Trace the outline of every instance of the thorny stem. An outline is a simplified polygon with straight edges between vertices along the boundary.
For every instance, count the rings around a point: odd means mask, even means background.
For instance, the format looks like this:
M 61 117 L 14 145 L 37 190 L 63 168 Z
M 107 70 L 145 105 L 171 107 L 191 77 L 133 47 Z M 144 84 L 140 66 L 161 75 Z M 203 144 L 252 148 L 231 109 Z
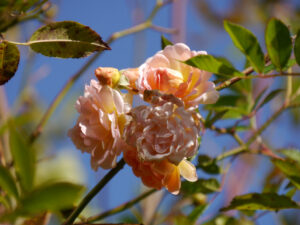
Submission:
M 109 216 L 114 215 L 121 212 L 126 210 L 127 209 L 128 209 L 140 201 L 146 198 L 157 191 L 156 189 L 152 189 L 148 191 L 133 199 L 115 208 L 104 212 L 97 215 L 91 217 L 86 220 L 83 224 L 90 223 L 101 220 Z M 80 222 L 78 225 L 81 224 Z
M 88 68 L 100 55 L 103 52 L 101 51 L 94 54 L 90 59 L 90 60 L 85 63 L 80 70 L 71 77 L 70 78 L 57 95 L 52 102 L 45 113 L 35 129 L 32 133 L 30 137 L 30 143 L 32 143 L 38 138 L 42 131 L 44 127 L 50 118 L 57 107 L 70 89 L 73 85 L 81 76 Z M 174 0 L 167 0 L 163 2 L 159 0 L 157 4 L 154 8 L 152 12 L 145 22 L 132 27 L 115 33 L 111 35 L 107 42 L 109 44 L 116 40 L 120 38 L 146 29 L 151 27 L 153 18 L 157 13 L 160 8 L 172 2 Z
M 98 194 L 107 183 L 124 167 L 125 163 L 124 159 L 121 159 L 117 164 L 117 166 L 109 171 L 100 181 L 83 199 L 64 223 L 63 225 L 69 225 L 73 223 L 78 216 L 90 201 L 94 198 L 96 194 Z

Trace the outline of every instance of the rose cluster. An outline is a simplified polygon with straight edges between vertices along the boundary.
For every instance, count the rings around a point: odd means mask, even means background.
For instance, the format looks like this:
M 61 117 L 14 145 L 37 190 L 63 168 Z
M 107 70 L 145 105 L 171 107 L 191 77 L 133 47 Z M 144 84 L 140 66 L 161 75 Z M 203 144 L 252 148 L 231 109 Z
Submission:
M 179 194 L 181 182 L 180 176 L 191 182 L 197 181 L 196 167 L 188 159 L 196 154 L 198 149 L 198 139 L 201 129 L 200 116 L 196 111 L 199 104 L 211 104 L 216 102 L 219 96 L 213 82 L 208 81 L 211 73 L 186 65 L 183 61 L 200 54 L 207 54 L 203 51 L 192 51 L 185 44 L 179 43 L 165 48 L 157 53 L 138 68 L 119 70 L 112 68 L 97 68 L 95 74 L 99 81 L 91 80 L 90 85 L 86 85 L 84 95 L 79 97 L 76 103 L 76 108 L 79 114 L 76 124 L 68 133 L 77 148 L 91 154 L 91 167 L 96 170 L 100 167 L 106 169 L 114 168 L 117 158 L 122 152 L 125 161 L 132 169 L 134 174 L 139 177 L 146 186 L 158 189 L 164 187 L 173 194 Z M 134 94 L 140 95 L 147 104 L 132 108 L 132 98 Z M 120 88 L 126 88 L 128 93 L 121 93 Z

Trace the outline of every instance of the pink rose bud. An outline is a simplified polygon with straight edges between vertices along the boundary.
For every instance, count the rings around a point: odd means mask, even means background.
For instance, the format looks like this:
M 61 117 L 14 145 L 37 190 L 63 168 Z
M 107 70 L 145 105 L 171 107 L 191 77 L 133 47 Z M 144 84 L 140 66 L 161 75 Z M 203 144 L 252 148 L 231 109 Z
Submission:
M 95 71 L 95 75 L 99 81 L 101 85 L 107 85 L 111 87 L 114 87 L 119 81 L 120 77 L 120 73 L 118 69 L 110 67 L 98 67 Z

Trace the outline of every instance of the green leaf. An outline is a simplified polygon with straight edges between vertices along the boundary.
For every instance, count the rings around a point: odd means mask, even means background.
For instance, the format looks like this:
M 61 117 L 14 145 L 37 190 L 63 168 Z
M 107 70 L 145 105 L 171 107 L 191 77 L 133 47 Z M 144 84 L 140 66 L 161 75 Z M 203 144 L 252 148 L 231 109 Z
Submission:
M 245 55 L 247 59 L 255 70 L 255 71 L 260 72 L 259 73 L 263 71 L 264 65 L 264 55 L 257 39 L 252 33 L 252 32 L 241 26 L 227 21 L 224 21 L 224 27 L 225 29 L 229 34 L 235 46 Z
M 281 153 L 290 159 L 291 159 L 299 163 L 300 166 L 300 150 L 298 149 L 283 149 L 279 151 L 281 152 Z
M 199 55 L 186 60 L 184 63 L 197 68 L 203 70 L 214 73 L 215 74 L 221 75 L 229 77 L 236 76 L 243 76 L 243 74 L 227 63 L 224 63 L 224 61 L 216 58 L 211 55 Z
M 270 20 L 267 26 L 265 35 L 266 45 L 268 52 L 270 58 L 272 62 L 276 67 L 278 70 L 282 71 L 285 66 L 287 63 L 291 55 L 292 48 L 292 44 L 289 31 L 285 24 L 283 23 L 279 20 L 274 18 Z
M 209 174 L 218 174 L 220 173 L 220 169 L 218 165 L 217 165 L 215 160 L 211 158 L 207 155 L 199 155 L 198 157 L 198 161 L 197 168 L 200 168 L 205 172 Z
M 187 219 L 189 220 L 190 224 L 194 224 L 200 216 L 201 216 L 208 206 L 207 204 L 202 204 L 204 205 L 200 205 L 194 208 L 192 212 L 188 215 Z
M 161 38 L 161 49 L 163 49 L 167 46 L 169 45 L 173 45 L 174 44 L 162 35 Z
M 186 181 L 182 182 L 182 185 L 181 190 L 184 195 L 191 195 L 199 193 L 208 194 L 215 192 L 219 192 L 220 190 L 220 186 L 219 182 L 215 179 L 211 178 L 212 179 L 200 179 L 195 182 L 190 182 Z
M 24 140 L 22 135 L 16 130 L 12 121 L 10 121 L 9 124 L 10 133 L 9 137 L 10 143 L 10 147 L 14 163 L 15 168 L 18 175 L 19 176 L 22 188 L 26 191 L 30 191 L 32 188 L 34 180 L 35 174 L 35 153 L 28 143 Z
M 257 111 L 260 107 L 261 108 L 266 104 L 272 100 L 274 98 L 281 92 L 284 90 L 282 89 L 278 89 L 274 90 L 268 94 L 262 102 L 257 108 Z
M 297 62 L 298 65 L 300 65 L 300 30 L 299 30 L 296 37 L 295 41 L 294 50 L 295 58 Z
M 2 166 L 0 166 L 0 186 L 2 190 L 4 190 L 7 194 L 12 196 L 17 199 L 19 198 L 18 189 L 17 191 L 16 183 L 9 170 L 6 168 Z
M 294 161 L 290 160 L 272 159 L 272 163 L 282 172 L 286 175 L 287 178 L 299 189 L 300 189 L 300 164 L 299 164 Z
M 199 168 L 203 170 L 205 172 L 209 174 L 219 174 L 221 171 L 219 167 L 216 163 L 216 161 L 207 155 L 203 155 L 203 154 L 198 156 L 198 161 L 197 168 Z
M 88 27 L 73 21 L 64 21 L 60 22 L 52 23 L 42 27 L 34 32 L 29 41 L 30 46 L 33 50 L 46 56 L 54 57 L 69 58 L 78 58 L 87 56 L 96 51 L 108 50 L 111 48 L 102 39 L 97 33 Z
M 4 41 L 0 43 L 0 85 L 2 85 L 12 78 L 17 70 L 20 58 L 20 54 L 18 49 L 17 46 L 6 41 Z
M 237 196 L 231 201 L 230 205 L 226 207 L 221 209 L 221 211 L 236 210 L 264 210 L 277 211 L 283 209 L 296 208 L 300 208 L 297 204 L 297 203 L 292 200 L 288 197 L 283 195 L 279 195 L 275 193 L 267 193 L 263 194 L 255 193 L 249 193 L 251 194 L 240 195 L 242 196 Z
M 73 206 L 78 201 L 82 194 L 84 189 L 83 186 L 64 182 L 55 183 L 42 186 L 35 189 L 32 192 L 25 196 L 25 198 L 21 200 L 21 204 L 19 210 L 24 213 L 37 213 L 47 211 L 57 211 L 69 208 Z

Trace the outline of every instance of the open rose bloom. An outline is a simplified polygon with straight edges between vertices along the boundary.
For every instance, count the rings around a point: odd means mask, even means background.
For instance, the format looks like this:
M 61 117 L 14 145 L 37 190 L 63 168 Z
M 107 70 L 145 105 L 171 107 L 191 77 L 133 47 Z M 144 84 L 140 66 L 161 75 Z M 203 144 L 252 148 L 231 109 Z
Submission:
M 69 135 L 78 149 L 91 154 L 91 164 L 93 169 L 100 167 L 107 169 L 113 168 L 116 164 L 117 157 L 123 152 L 125 162 L 132 167 L 133 172 L 146 186 L 158 189 L 164 187 L 173 194 L 179 194 L 182 177 L 191 182 L 197 181 L 196 167 L 187 159 L 197 154 L 198 146 L 198 139 L 201 129 L 200 116 L 195 110 L 198 104 L 211 104 L 216 102 L 219 96 L 213 83 L 208 80 L 212 74 L 187 65 L 181 62 L 199 54 L 207 54 L 202 51 L 198 52 L 192 51 L 184 44 L 174 44 L 157 53 L 138 68 L 134 69 L 126 69 L 119 71 L 113 68 L 98 68 L 95 73 L 99 81 L 92 80 L 90 85 L 86 86 L 84 96 L 79 97 L 76 104 L 76 108 L 80 115 L 74 128 L 69 131 Z M 127 80 L 130 94 L 139 94 L 147 104 L 131 108 L 130 101 L 124 99 L 124 95 L 117 88 L 124 88 L 124 76 Z M 118 80 L 123 80 L 122 85 L 118 86 Z
M 79 97 L 76 103 L 76 109 L 80 115 L 74 128 L 70 129 L 68 134 L 78 149 L 91 154 L 91 166 L 95 171 L 99 167 L 106 169 L 113 168 L 116 164 L 116 158 L 121 153 L 124 142 L 121 138 L 121 128 L 123 128 L 126 121 L 125 118 L 125 113 L 129 112 L 130 108 L 130 104 L 127 103 L 119 92 L 106 85 L 103 86 L 95 80 L 91 80 L 90 85 L 86 85 L 84 95 Z
M 192 67 L 181 62 L 201 54 L 208 54 L 204 51 L 192 51 L 185 44 L 179 43 L 172 46 L 167 46 L 164 50 L 157 52 L 154 56 L 150 58 L 142 65 L 139 68 L 140 75 L 137 81 L 137 88 L 142 92 L 145 90 L 159 90 L 164 93 L 171 94 L 183 100 L 186 106 L 195 106 L 199 104 L 211 104 L 216 102 L 220 94 L 215 89 L 215 84 L 207 80 L 211 77 L 211 73 Z

